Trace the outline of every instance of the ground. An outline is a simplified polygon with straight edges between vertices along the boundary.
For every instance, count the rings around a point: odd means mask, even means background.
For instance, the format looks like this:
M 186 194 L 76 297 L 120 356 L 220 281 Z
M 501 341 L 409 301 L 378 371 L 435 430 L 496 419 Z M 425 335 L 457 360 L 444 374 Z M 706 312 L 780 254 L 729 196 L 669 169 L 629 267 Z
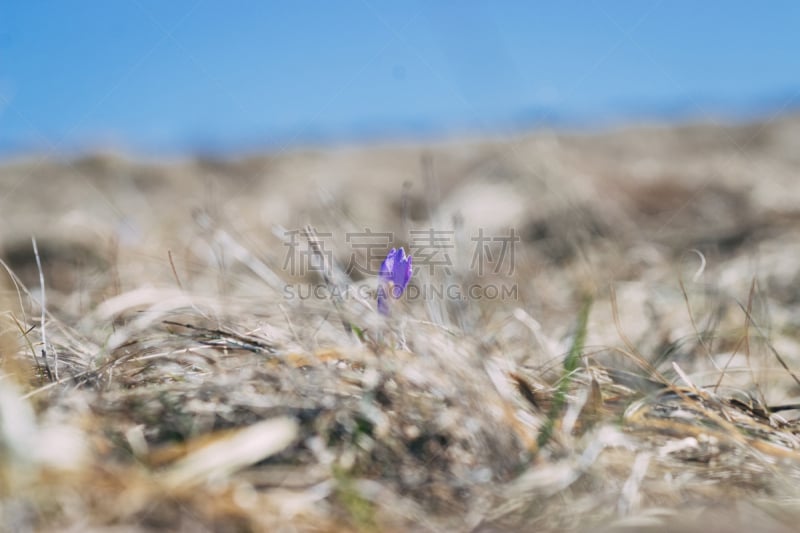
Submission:
M 800 386 L 800 186 L 800 117 L 784 116 L 756 123 L 635 126 L 600 132 L 541 132 L 499 138 L 285 150 L 241 157 L 150 160 L 115 154 L 7 159 L 0 167 L 0 246 L 3 258 L 0 403 L 0 515 L 8 530 L 421 531 L 606 531 L 735 530 L 793 531 L 800 514 L 800 427 L 796 419 Z M 375 309 L 380 259 L 392 247 L 404 246 L 415 258 L 411 285 L 385 316 Z

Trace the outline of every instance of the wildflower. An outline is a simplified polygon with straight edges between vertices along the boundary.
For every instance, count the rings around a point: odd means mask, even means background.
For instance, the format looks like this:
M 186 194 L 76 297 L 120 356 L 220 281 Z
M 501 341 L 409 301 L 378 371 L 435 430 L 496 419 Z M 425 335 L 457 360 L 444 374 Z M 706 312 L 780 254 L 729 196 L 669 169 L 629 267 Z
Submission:
M 389 316 L 389 308 L 388 299 L 389 295 L 396 299 L 400 297 L 407 286 L 412 275 L 412 257 L 406 255 L 402 247 L 398 249 L 392 248 L 380 266 L 379 281 L 380 285 L 378 289 L 377 303 L 379 312 L 385 315 Z

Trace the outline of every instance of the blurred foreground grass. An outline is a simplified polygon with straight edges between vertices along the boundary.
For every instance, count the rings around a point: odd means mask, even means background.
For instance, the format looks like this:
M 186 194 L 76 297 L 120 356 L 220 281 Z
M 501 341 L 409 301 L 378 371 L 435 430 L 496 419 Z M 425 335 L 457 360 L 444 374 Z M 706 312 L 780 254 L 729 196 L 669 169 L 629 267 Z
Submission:
M 696 125 L 626 129 L 591 135 L 535 135 L 510 139 L 294 152 L 230 160 L 135 161 L 116 156 L 8 161 L 0 170 L 4 278 L 0 394 L 0 521 L 7 530 L 424 531 L 609 530 L 793 531 L 800 514 L 800 443 L 795 405 L 800 394 L 800 276 L 799 119 L 789 117 L 769 123 L 738 126 Z M 432 229 L 446 239 L 415 254 L 414 297 L 399 301 L 388 319 L 375 311 L 375 278 L 350 266 L 380 258 L 389 246 L 407 246 Z M 475 235 L 492 237 L 485 260 L 500 258 L 503 236 L 518 236 L 513 261 L 477 272 Z M 426 287 L 501 288 L 461 300 L 424 292 Z M 41 324 L 43 294 L 29 236 L 36 235 L 45 277 L 47 320 Z M 391 233 L 394 240 L 374 249 L 355 246 L 366 231 Z M 291 262 L 297 253 L 328 267 L 326 275 Z M 324 249 L 308 248 L 307 227 L 324 237 Z M 446 252 L 448 264 L 431 265 Z

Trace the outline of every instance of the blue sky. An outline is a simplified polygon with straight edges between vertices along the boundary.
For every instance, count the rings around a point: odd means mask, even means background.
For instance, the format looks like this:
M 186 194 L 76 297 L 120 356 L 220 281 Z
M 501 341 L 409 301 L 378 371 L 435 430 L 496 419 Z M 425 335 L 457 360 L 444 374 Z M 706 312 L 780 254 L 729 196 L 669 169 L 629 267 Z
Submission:
M 196 149 L 231 149 L 348 139 L 490 132 L 563 123 L 575 125 L 653 117 L 766 114 L 800 108 L 800 2 L 629 1 L 609 2 L 406 2 L 373 0 L 309 1 L 7 0 L 0 2 L 0 151 L 25 149 L 66 150 L 96 145 L 157 153 Z

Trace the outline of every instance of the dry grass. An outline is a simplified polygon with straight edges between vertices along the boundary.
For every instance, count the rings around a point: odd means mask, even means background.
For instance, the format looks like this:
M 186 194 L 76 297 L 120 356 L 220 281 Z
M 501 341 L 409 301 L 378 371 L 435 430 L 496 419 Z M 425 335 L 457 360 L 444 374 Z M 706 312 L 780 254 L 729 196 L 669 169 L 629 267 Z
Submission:
M 0 521 L 8 530 L 365 531 L 542 531 L 793 530 L 800 515 L 800 441 L 796 413 L 800 368 L 798 204 L 796 143 L 800 121 L 790 118 L 764 125 L 645 128 L 592 136 L 540 135 L 508 140 L 295 153 L 231 161 L 135 162 L 104 156 L 69 162 L 9 162 L 2 168 L 4 276 L 0 394 Z M 413 283 L 517 284 L 517 299 L 454 301 L 438 298 L 402 302 L 389 319 L 376 314 L 374 300 L 355 289 L 375 281 L 342 273 L 350 252 L 343 235 L 368 227 L 378 231 L 436 228 L 454 230 L 453 268 L 448 273 L 418 267 Z M 329 279 L 291 276 L 282 269 L 287 249 L 283 229 L 309 225 L 331 232 L 334 270 Z M 470 237 L 477 227 L 497 236 L 514 227 L 521 235 L 514 273 L 478 277 L 471 265 Z M 347 294 L 343 298 L 286 299 L 285 284 L 295 287 L 321 285 Z M 48 300 L 43 325 L 39 273 L 28 236 L 36 234 Z

